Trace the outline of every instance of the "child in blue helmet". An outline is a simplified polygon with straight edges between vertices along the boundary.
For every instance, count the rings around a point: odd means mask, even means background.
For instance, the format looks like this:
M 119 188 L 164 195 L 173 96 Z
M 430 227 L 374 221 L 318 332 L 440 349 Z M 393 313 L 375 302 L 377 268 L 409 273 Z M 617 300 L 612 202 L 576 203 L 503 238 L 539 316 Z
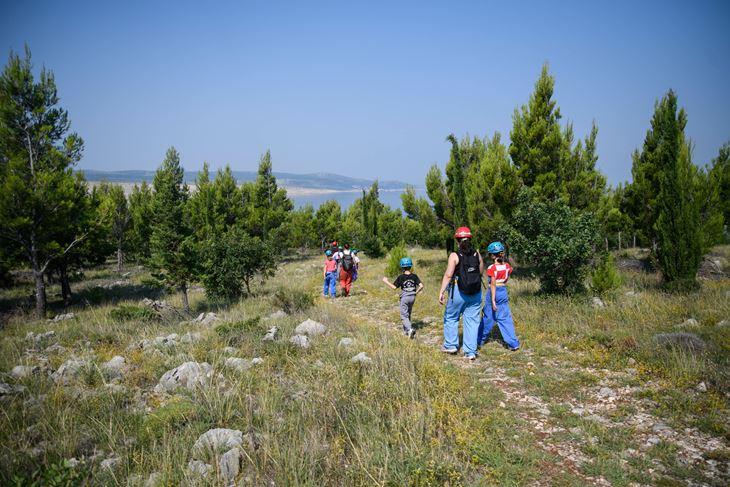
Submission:
M 325 297 L 331 296 L 332 298 L 336 297 L 337 266 L 337 262 L 333 258 L 333 254 L 332 250 L 328 249 L 324 252 L 326 257 L 324 264 L 323 273 L 324 282 L 323 293 Z
M 519 349 L 520 344 L 515 332 L 513 319 L 508 300 L 507 286 L 512 270 L 511 266 L 505 260 L 504 256 L 505 246 L 500 242 L 491 242 L 487 250 L 493 262 L 487 269 L 490 289 L 484 304 L 483 315 L 479 329 L 479 344 L 483 345 L 488 339 L 495 322 L 499 327 L 503 339 L 508 349 L 515 351 Z
M 403 272 L 392 284 L 387 277 L 383 277 L 383 282 L 394 290 L 401 288 L 400 301 L 400 316 L 402 321 L 403 331 L 412 340 L 415 336 L 415 329 L 413 329 L 411 321 L 411 315 L 416 296 L 425 287 L 417 275 L 411 272 L 413 264 L 410 257 L 401 258 L 399 263 Z

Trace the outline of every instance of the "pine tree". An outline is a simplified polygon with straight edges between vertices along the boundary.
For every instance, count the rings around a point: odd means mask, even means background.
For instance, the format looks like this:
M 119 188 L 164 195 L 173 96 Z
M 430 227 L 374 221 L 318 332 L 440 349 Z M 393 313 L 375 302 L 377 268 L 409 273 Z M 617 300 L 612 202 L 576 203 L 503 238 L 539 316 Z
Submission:
M 36 313 L 40 319 L 46 313 L 46 291 L 44 275 L 53 261 L 69 253 L 84 240 L 86 232 L 74 233 L 62 231 L 65 222 L 72 220 L 77 210 L 75 202 L 78 191 L 77 179 L 70 168 L 81 158 L 84 141 L 74 133 L 69 134 L 70 124 L 66 110 L 58 107 L 59 99 L 53 74 L 45 69 L 41 70 L 38 83 L 34 77 L 30 51 L 26 48 L 23 60 L 13 51 L 0 78 L 0 222 L 0 238 L 21 250 L 31 269 L 35 283 Z
M 151 242 L 151 264 L 157 275 L 169 285 L 175 287 L 180 291 L 185 311 L 190 311 L 186 288 L 196 275 L 196 248 L 192 230 L 187 219 L 186 207 L 189 197 L 188 187 L 184 182 L 184 171 L 181 166 L 178 152 L 172 146 L 167 152 L 162 165 L 157 171 L 154 178 L 153 219 Z
M 321 245 L 323 249 L 327 246 L 327 242 L 335 239 L 341 225 L 342 211 L 339 203 L 335 200 L 327 200 L 319 206 L 315 214 L 315 221 L 314 219 L 315 230 L 318 236 Z
M 293 208 L 293 204 L 287 196 L 285 189 L 277 187 L 276 179 L 272 172 L 271 154 L 268 150 L 261 158 L 258 169 L 258 173 L 253 196 L 253 203 L 254 209 L 252 234 L 261 237 L 265 240 L 272 238 L 271 230 L 277 228 L 286 221 L 288 214 Z
M 216 235 L 234 226 L 239 226 L 244 227 L 249 218 L 250 209 L 250 205 L 243 202 L 249 198 L 244 198 L 242 189 L 239 189 L 237 182 L 231 170 L 230 166 L 227 165 L 224 170 L 219 170 L 213 182 L 215 226 Z M 246 191 L 247 196 L 251 191 Z M 251 188 L 248 184 L 247 188 Z
M 131 221 L 128 239 L 129 245 L 129 252 L 139 261 L 145 261 L 150 258 L 150 242 L 152 233 L 153 199 L 153 193 L 150 185 L 144 180 L 140 186 L 135 184 L 129 197 L 129 209 L 131 217 Z
M 453 222 L 456 227 L 469 225 L 466 202 L 465 177 L 465 166 L 459 144 L 454 134 L 450 134 L 446 140 L 452 144 L 449 162 L 446 167 L 447 182 L 446 183 L 447 192 L 453 208 Z
M 121 272 L 124 259 L 124 253 L 128 245 L 126 240 L 131 221 L 132 216 L 129 210 L 127 199 L 123 189 L 120 185 L 113 185 L 106 183 L 102 183 L 99 188 L 103 199 L 102 206 L 102 211 L 108 215 L 111 235 L 116 245 L 117 263 L 117 272 Z
M 564 148 L 564 139 L 559 123 L 561 117 L 560 110 L 553 99 L 554 79 L 549 73 L 548 66 L 544 65 L 540 76 L 535 85 L 535 91 L 530 97 L 527 105 L 523 105 L 520 110 L 516 109 L 513 115 L 513 126 L 510 136 L 511 141 L 509 153 L 521 179 L 525 185 L 532 188 L 536 196 L 543 200 L 554 200 L 564 198 L 563 187 L 563 166 L 562 159 Z
M 499 228 L 510 219 L 512 210 L 516 205 L 522 184 L 515 168 L 510 161 L 505 145 L 501 141 L 500 133 L 495 133 L 491 139 L 485 139 L 483 153 L 473 172 L 468 178 L 466 187 L 467 197 L 467 207 L 472 231 L 479 246 L 485 245 L 490 241 L 501 239 Z
M 693 177 L 695 169 L 691 160 L 691 148 L 684 135 L 687 118 L 685 111 L 677 108 L 677 97 L 671 89 L 657 105 L 651 124 L 651 133 L 655 136 L 657 143 L 653 156 L 658 175 L 659 191 L 657 198 L 657 219 L 654 225 L 657 242 L 657 257 L 665 282 L 673 286 L 694 285 L 697 271 L 702 257 L 699 205 L 696 197 Z
M 187 206 L 191 226 L 198 242 L 202 242 L 210 238 L 213 238 L 216 225 L 215 210 L 215 192 L 212 184 L 210 180 L 209 165 L 205 162 L 202 169 L 198 174 L 195 182 L 196 186 L 195 191 L 191 194 L 189 202 Z

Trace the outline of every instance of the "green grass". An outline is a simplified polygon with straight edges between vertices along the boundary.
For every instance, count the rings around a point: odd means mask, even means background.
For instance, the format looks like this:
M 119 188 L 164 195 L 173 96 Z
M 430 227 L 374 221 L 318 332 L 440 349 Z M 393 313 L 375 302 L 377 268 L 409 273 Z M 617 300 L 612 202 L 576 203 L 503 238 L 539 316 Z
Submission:
M 730 329 L 715 325 L 730 316 L 729 280 L 703 281 L 701 291 L 683 296 L 663 293 L 657 275 L 623 271 L 623 286 L 601 309 L 590 306 L 590 296 L 560 297 L 537 295 L 537 282 L 529 277 L 516 278 L 510 287 L 511 304 L 523 350 L 514 354 L 493 343 L 484 347 L 476 365 L 439 354 L 442 312 L 436 297 L 445 259 L 442 251 L 408 249 L 426 289 L 418 298 L 413 312 L 419 339 L 409 342 L 398 331 L 397 295 L 381 283 L 387 261 L 364 258 L 352 297 L 331 302 L 321 298 L 320 258 L 292 260 L 250 298 L 227 305 L 209 303 L 201 291 L 190 292 L 191 308 L 196 312 L 214 309 L 223 319 L 210 328 L 173 319 L 153 320 L 137 307 L 145 292 L 181 308 L 179 297 L 151 285 L 144 271 L 136 271 L 122 288 L 103 288 L 118 275 L 106 269 L 86 272 L 86 280 L 73 285 L 82 297 L 71 309 L 79 319 L 51 325 L 34 319 L 22 309 L 6 313 L 0 340 L 0 370 L 8 371 L 17 364 L 38 362 L 25 333 L 53 329 L 58 334 L 39 347 L 58 341 L 67 351 L 49 355 L 48 368 L 55 369 L 72 356 L 90 359 L 94 365 L 75 385 L 58 386 L 45 375 L 7 382 L 28 387 L 25 393 L 3 398 L 0 419 L 0 483 L 7 484 L 15 475 L 31 480 L 45 475 L 67 476 L 63 461 L 72 457 L 88 459 L 82 475 L 93 485 L 123 485 L 158 471 L 166 486 L 195 481 L 185 469 L 196 438 L 212 427 L 226 427 L 262 435 L 261 448 L 247 451 L 243 472 L 256 486 L 273 481 L 278 485 L 527 485 L 539 481 L 557 485 L 584 485 L 601 476 L 613 485 L 696 481 L 718 483 L 699 468 L 679 462 L 680 448 L 668 441 L 642 451 L 640 433 L 622 423 L 640 411 L 647 411 L 676 429 L 695 428 L 724 442 L 725 448 L 706 453 L 727 466 Z M 221 376 L 210 389 L 161 396 L 150 391 L 164 372 L 188 360 L 209 362 Z M 704 339 L 709 347 L 702 355 L 655 347 L 651 339 L 656 333 L 672 331 L 690 316 L 699 321 L 692 331 Z M 572 413 L 574 405 L 596 405 L 596 391 L 603 386 L 637 388 L 617 406 L 600 414 L 611 423 L 601 423 Z M 143 339 L 189 331 L 202 333 L 201 340 L 152 353 L 128 347 Z M 300 350 L 287 342 L 296 325 L 308 317 L 328 325 L 328 334 L 313 338 L 310 350 Z M 100 366 L 115 355 L 123 355 L 133 367 L 120 383 L 124 390 L 108 388 Z M 223 366 L 230 355 L 247 358 L 262 357 L 265 362 L 241 374 Z M 113 472 L 103 472 L 89 458 L 99 451 L 122 459 Z M 566 467 L 558 452 L 562 445 L 573 445 L 587 461 Z M 28 291 L 22 286 L 0 291 L 1 303 L 14 303 Z M 550 414 L 541 417 L 535 408 L 519 399 L 525 394 L 536 399 Z M 362 350 L 374 360 L 366 366 L 351 363 L 349 358 Z M 276 342 L 261 342 L 264 332 L 275 324 L 280 330 Z M 512 384 L 482 380 L 501 370 Z M 355 338 L 352 349 L 338 347 L 340 338 Z M 282 307 L 290 314 L 272 321 L 268 316 Z M 652 462 L 663 464 L 663 472 L 648 474 Z M 621 456 L 628 448 L 639 452 L 627 460 Z M 700 381 L 706 383 L 706 393 L 695 392 Z M 223 353 L 225 346 L 235 347 L 236 353 Z M 632 289 L 640 296 L 625 296 Z

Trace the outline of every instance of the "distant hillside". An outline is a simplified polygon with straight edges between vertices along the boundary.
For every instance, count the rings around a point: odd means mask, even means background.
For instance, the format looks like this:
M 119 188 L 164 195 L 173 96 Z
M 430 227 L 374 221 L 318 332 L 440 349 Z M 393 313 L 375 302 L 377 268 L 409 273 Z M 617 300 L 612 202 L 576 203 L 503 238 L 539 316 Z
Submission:
M 318 189 L 338 190 L 343 191 L 363 188 L 371 185 L 373 180 L 355 178 L 329 173 L 298 174 L 281 172 L 273 172 L 279 184 L 286 187 L 296 187 Z M 87 169 L 81 170 L 89 181 L 105 181 L 123 183 L 138 183 L 144 181 L 151 182 L 154 176 L 155 171 L 141 170 L 104 171 Z M 409 184 L 401 181 L 382 180 L 378 182 L 381 190 L 402 190 Z M 234 176 L 239 182 L 256 180 L 256 171 L 233 171 Z M 193 184 L 198 172 L 185 171 L 185 181 Z

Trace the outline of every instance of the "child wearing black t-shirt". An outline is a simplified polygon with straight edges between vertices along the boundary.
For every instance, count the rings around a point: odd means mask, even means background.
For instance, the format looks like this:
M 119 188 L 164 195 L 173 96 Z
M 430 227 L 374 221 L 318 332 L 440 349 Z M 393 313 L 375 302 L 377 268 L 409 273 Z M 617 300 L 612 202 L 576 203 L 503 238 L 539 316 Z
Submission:
M 403 272 L 392 284 L 386 277 L 383 277 L 383 282 L 394 290 L 399 288 L 401 289 L 400 300 L 400 315 L 402 322 L 404 334 L 413 339 L 415 336 L 415 331 L 412 327 L 411 320 L 411 314 L 416 295 L 423 289 L 424 285 L 416 274 L 411 272 L 412 264 L 412 259 L 407 257 L 400 260 L 400 266 Z

